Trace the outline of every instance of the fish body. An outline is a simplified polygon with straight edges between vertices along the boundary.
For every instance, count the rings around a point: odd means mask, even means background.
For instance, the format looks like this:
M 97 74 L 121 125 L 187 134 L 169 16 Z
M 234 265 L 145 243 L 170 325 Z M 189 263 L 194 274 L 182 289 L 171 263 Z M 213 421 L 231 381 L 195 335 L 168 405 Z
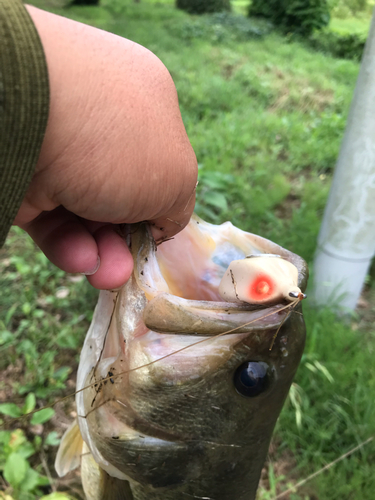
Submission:
M 230 263 L 252 254 L 277 254 L 297 268 L 299 289 L 305 290 L 308 269 L 302 259 L 269 241 L 236 228 L 228 222 L 218 227 L 193 217 L 188 226 L 171 241 L 166 242 L 157 248 L 146 223 L 133 227 L 129 240 L 135 264 L 132 277 L 120 291 L 102 291 L 82 351 L 77 380 L 77 406 L 79 432 L 76 424 L 68 431 L 61 444 L 56 463 L 57 472 L 62 476 L 81 461 L 82 480 L 88 500 L 180 500 L 192 498 L 218 500 L 254 500 L 273 429 L 302 355 L 305 337 L 303 314 L 293 313 L 283 304 L 224 303 L 219 292 L 219 285 Z M 271 345 L 278 329 L 278 334 L 271 351 Z

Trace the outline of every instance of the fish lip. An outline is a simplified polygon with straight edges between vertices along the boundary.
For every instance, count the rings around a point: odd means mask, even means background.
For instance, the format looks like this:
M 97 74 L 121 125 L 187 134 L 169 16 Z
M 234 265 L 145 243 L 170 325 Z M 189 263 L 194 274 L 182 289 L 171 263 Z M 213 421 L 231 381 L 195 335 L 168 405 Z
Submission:
M 244 333 L 259 332 L 279 327 L 285 319 L 289 311 L 286 306 L 290 303 L 262 304 L 253 305 L 246 303 L 241 304 L 228 302 L 200 301 L 182 298 L 162 291 L 145 305 L 143 313 L 143 322 L 147 328 L 158 333 L 212 336 L 226 333 Z

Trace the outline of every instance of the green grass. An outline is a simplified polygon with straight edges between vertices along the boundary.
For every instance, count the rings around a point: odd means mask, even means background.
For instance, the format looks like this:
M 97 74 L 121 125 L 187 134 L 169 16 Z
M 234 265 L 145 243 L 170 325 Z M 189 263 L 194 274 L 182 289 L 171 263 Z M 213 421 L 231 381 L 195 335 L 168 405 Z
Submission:
M 278 449 L 281 454 L 284 448 L 292 451 L 304 476 L 314 472 L 365 440 L 371 435 L 375 435 L 375 404 L 374 400 L 375 388 L 375 367 L 372 361 L 374 340 L 375 335 L 373 329 L 367 333 L 354 331 L 349 323 L 346 325 L 338 320 L 330 310 L 323 310 L 318 312 L 307 307 L 305 313 L 308 335 L 307 345 L 295 381 L 303 391 L 300 402 L 301 424 L 297 426 L 295 408 L 290 402 L 283 411 L 278 423 L 277 434 L 282 443 Z M 315 489 L 320 499 L 372 499 L 375 486 L 375 478 L 371 472 L 375 459 L 375 443 L 372 442 L 329 472 L 323 474 L 305 489 L 306 493 Z
M 40 413 L 16 421 L 12 418 L 49 404 L 74 391 L 76 371 L 81 347 L 95 306 L 97 291 L 90 288 L 82 276 L 68 276 L 51 264 L 21 229 L 17 228 L 11 231 L 4 248 L 0 252 L 0 360 L 0 469 L 11 486 L 7 490 L 15 500 L 31 500 L 51 491 L 51 482 L 41 461 L 44 456 L 47 469 L 53 471 L 54 456 L 63 430 L 64 421 L 53 420 L 54 412 L 49 408 L 46 420 L 37 419 Z M 61 411 L 68 415 L 73 409 L 74 400 L 70 399 L 61 405 Z M 15 469 L 13 462 L 19 464 Z M 69 500 L 63 498 L 55 500 Z
M 371 16 L 367 15 L 360 17 L 352 17 L 344 19 L 336 18 L 332 18 L 329 26 L 332 30 L 342 34 L 350 33 L 367 34 L 369 30 L 371 21 Z
M 288 40 L 271 31 L 269 25 L 243 18 L 244 2 L 235 2 L 236 15 L 192 17 L 175 9 L 171 0 L 156 1 L 102 0 L 100 7 L 62 8 L 58 0 L 34 0 L 35 5 L 129 38 L 149 48 L 158 55 L 170 71 L 177 87 L 183 119 L 200 165 L 197 210 L 207 220 L 218 223 L 228 219 L 242 228 L 265 236 L 298 253 L 311 262 L 333 170 L 339 149 L 359 66 L 356 62 L 328 57 L 308 49 L 298 41 Z M 281 414 L 274 441 L 278 445 L 272 455 L 275 465 L 269 466 L 268 482 L 261 496 L 263 500 L 328 463 L 374 433 L 375 369 L 373 361 L 374 334 L 371 307 L 351 320 L 357 326 L 338 321 L 330 311 L 315 311 L 306 307 L 308 338 L 305 354 L 295 381 L 293 405 L 291 399 Z M 27 393 L 35 394 L 38 407 L 72 391 L 79 350 L 96 302 L 96 293 L 79 277 L 66 276 L 49 263 L 20 231 L 13 231 L 0 255 L 2 295 L 0 301 L 0 367 L 3 371 L 0 393 L 21 406 Z M 375 444 L 370 444 L 290 497 L 294 499 L 353 499 L 373 500 L 374 486 Z M 61 433 L 58 423 L 46 422 L 42 434 L 44 446 L 51 472 L 55 447 L 46 438 L 55 428 Z M 30 443 L 34 440 L 28 421 L 18 424 L 3 416 L 5 428 L 21 427 Z M 28 459 L 36 471 L 42 467 L 37 453 Z M 64 413 L 74 410 L 70 401 L 63 404 Z M 287 473 L 278 473 L 282 461 L 287 461 Z M 333 20 L 332 27 L 336 29 L 345 22 Z M 359 25 L 357 18 L 348 20 L 350 26 Z M 49 485 L 39 487 L 47 494 Z

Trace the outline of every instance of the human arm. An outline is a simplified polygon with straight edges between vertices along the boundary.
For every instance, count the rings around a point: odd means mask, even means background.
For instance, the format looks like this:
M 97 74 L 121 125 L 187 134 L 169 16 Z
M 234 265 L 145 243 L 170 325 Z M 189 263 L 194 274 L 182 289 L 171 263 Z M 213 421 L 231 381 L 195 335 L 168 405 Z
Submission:
M 131 273 L 132 262 L 128 249 L 117 232 L 115 224 L 149 220 L 153 225 L 154 235 L 157 239 L 172 236 L 188 222 L 194 205 L 196 177 L 196 158 L 186 135 L 179 110 L 176 91 L 170 75 L 159 59 L 146 49 L 130 41 L 91 27 L 27 6 L 28 10 L 40 35 L 46 56 L 50 83 L 50 109 L 48 125 L 34 175 L 15 221 L 29 233 L 52 262 L 67 271 L 88 273 L 96 268 L 98 255 L 101 267 L 88 279 L 97 288 L 112 288 L 123 284 Z

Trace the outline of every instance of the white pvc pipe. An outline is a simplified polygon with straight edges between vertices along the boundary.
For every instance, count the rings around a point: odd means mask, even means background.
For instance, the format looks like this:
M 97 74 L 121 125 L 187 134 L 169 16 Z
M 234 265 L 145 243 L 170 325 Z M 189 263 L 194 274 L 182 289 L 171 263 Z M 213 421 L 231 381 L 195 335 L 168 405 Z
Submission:
M 338 305 L 345 308 L 354 309 L 362 289 L 367 272 L 375 252 L 375 10 L 373 17 L 352 102 L 346 129 L 333 179 L 332 185 L 318 240 L 318 247 L 314 264 L 314 282 L 313 299 L 318 304 Z

